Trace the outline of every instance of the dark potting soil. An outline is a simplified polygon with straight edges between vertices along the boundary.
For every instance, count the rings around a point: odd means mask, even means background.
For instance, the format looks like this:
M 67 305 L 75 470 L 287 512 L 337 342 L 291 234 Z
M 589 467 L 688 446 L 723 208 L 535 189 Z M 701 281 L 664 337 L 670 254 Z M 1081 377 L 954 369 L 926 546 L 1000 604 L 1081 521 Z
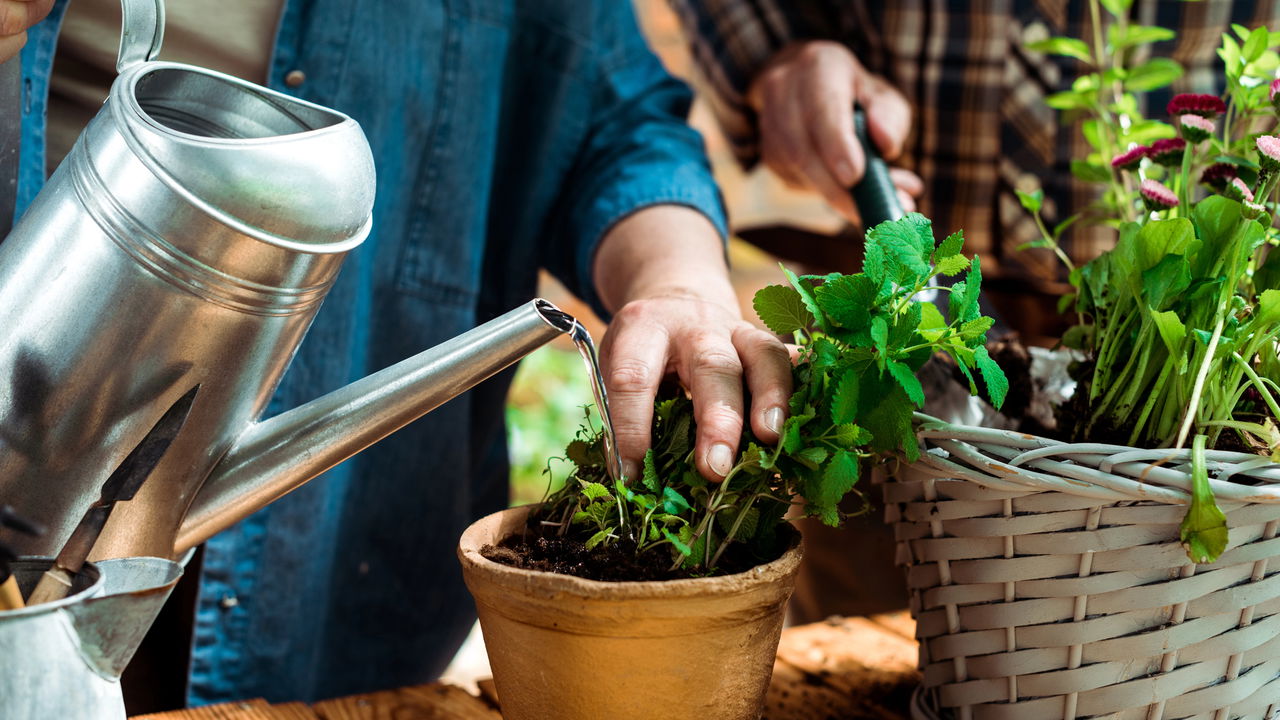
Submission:
M 634 581 L 656 581 L 703 577 L 706 573 L 692 573 L 684 569 L 671 570 L 671 554 L 661 549 L 636 556 L 633 543 L 623 540 L 607 546 L 587 550 L 584 543 L 570 538 L 539 535 L 531 528 L 525 534 L 508 536 L 497 545 L 484 545 L 480 552 L 487 559 L 513 567 L 577 576 L 586 579 L 611 582 Z M 763 559 L 755 556 L 745 544 L 735 543 L 726 550 L 714 575 L 734 574 L 775 559 L 783 554 L 781 550 Z

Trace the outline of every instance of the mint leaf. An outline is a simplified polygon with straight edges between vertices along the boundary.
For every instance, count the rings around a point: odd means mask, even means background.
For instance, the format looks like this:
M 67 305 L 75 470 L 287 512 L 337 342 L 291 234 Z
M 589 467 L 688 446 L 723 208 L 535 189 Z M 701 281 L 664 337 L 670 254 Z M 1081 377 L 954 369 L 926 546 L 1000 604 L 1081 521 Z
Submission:
M 980 341 L 994 324 L 994 319 L 988 316 L 981 316 L 962 324 L 960 332 L 961 338 L 966 341 Z
M 771 331 L 779 335 L 786 335 L 801 329 L 807 328 L 814 322 L 814 316 L 806 307 L 799 292 L 793 288 L 781 285 L 770 285 L 757 291 L 753 300 L 753 306 L 758 316 Z
M 1217 505 L 1208 480 L 1204 456 L 1205 436 L 1199 434 L 1193 439 L 1192 456 L 1192 499 L 1180 527 L 1180 538 L 1190 560 L 1199 564 L 1214 562 L 1226 548 L 1229 539 L 1225 515 Z
M 646 453 L 643 459 L 642 484 L 647 489 L 654 492 L 658 492 L 660 484 L 656 469 L 654 463 L 654 453 L 651 447 Z
M 809 310 L 813 318 L 813 325 L 826 332 L 830 327 L 825 315 L 816 301 L 814 294 L 814 286 L 810 280 L 798 277 L 790 270 L 784 266 L 780 266 L 784 274 L 800 296 L 805 308 Z
M 910 287 L 915 285 L 930 273 L 928 261 L 933 252 L 934 246 L 930 221 L 917 213 L 910 213 L 898 220 L 883 222 L 867 232 L 864 256 L 864 269 L 870 264 L 878 267 L 882 282 L 876 283 L 882 286 L 885 279 L 900 286 Z
M 938 260 L 936 267 L 939 274 L 946 276 L 953 276 L 965 270 L 970 267 L 970 260 L 962 255 L 955 255 Z
M 879 368 L 884 369 L 888 354 L 888 324 L 883 316 L 877 315 L 872 320 L 870 333 L 875 349 L 877 352 L 876 361 Z
M 966 322 L 975 319 L 980 315 L 979 302 L 979 296 L 981 284 L 981 270 L 979 257 L 975 256 L 964 281 L 953 286 L 948 308 L 948 313 L 952 322 L 958 320 Z
M 890 374 L 906 392 L 911 401 L 918 407 L 923 407 L 925 398 L 922 385 L 908 365 L 895 360 L 889 362 L 888 369 Z
M 864 445 L 871 440 L 871 434 L 854 423 L 845 423 L 837 426 L 835 436 L 835 442 L 847 449 L 851 449 L 857 446 Z
M 939 244 L 933 255 L 934 262 L 960 255 L 963 247 L 964 238 L 963 231 L 961 230 L 953 233 L 946 237 L 943 242 Z
M 890 452 L 901 448 L 912 462 L 919 457 L 918 446 L 911 421 L 915 407 L 903 388 L 890 377 L 878 377 L 873 373 L 864 377 L 860 396 L 859 423 L 872 434 L 870 445 L 871 449 L 878 452 Z
M 816 289 L 815 294 L 818 304 L 833 322 L 842 327 L 852 330 L 859 330 L 867 327 L 870 321 L 870 311 L 874 306 L 877 293 L 876 284 L 864 274 L 852 276 L 840 276 L 828 281 Z
M 677 515 L 689 510 L 691 506 L 687 500 L 674 488 L 668 486 L 662 489 L 663 501 L 662 507 L 664 512 L 673 515 Z
M 1009 389 L 1009 383 L 1003 371 L 999 366 L 990 356 L 986 346 L 981 346 L 974 349 L 974 355 L 977 366 L 987 387 L 988 395 L 993 407 L 999 409 L 1002 405 Z
M 839 521 L 838 503 L 855 485 L 859 477 L 859 464 L 856 456 L 844 450 L 837 450 L 826 465 L 816 494 L 806 495 L 810 511 L 815 510 L 825 524 L 832 526 L 838 525 Z
M 832 397 L 831 406 L 831 413 L 832 421 L 838 425 L 854 422 L 857 416 L 859 393 L 859 380 L 858 373 L 852 370 L 848 370 L 841 374 Z
M 585 546 L 587 550 L 591 550 L 604 541 L 615 531 L 615 527 L 609 527 L 595 533 L 586 541 Z
M 588 482 L 581 483 L 582 489 L 582 495 L 589 500 L 604 499 L 612 501 L 613 497 L 605 486 L 602 483 Z
M 681 535 L 687 534 L 689 537 L 683 540 L 678 536 L 665 528 L 661 530 L 663 537 L 672 544 L 681 555 L 687 558 L 692 554 L 692 550 L 686 542 L 691 539 L 692 531 L 686 526 L 680 528 Z

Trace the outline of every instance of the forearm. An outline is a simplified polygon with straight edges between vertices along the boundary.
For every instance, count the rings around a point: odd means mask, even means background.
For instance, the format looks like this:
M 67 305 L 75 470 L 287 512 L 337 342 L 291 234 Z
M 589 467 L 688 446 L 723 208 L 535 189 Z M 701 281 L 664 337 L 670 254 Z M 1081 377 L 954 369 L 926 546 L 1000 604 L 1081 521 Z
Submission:
M 736 296 L 730 283 L 723 244 L 714 226 L 704 214 L 688 207 L 668 203 L 644 208 L 619 221 L 605 236 L 596 252 L 593 265 L 593 275 L 598 294 L 607 310 L 615 313 L 629 302 L 645 298 L 681 296 L 694 297 L 721 305 L 735 316 L 739 315 Z

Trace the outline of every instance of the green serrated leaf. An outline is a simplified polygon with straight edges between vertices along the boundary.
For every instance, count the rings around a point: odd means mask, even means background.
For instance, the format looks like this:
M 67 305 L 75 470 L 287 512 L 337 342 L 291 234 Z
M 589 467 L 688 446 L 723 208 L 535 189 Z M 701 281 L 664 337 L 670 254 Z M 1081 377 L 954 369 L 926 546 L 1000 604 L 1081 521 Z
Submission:
M 938 246 L 933 254 L 933 258 L 935 262 L 939 260 L 959 255 L 962 251 L 964 242 L 963 230 L 957 230 L 946 237 Z
M 691 507 L 688 501 L 673 487 L 668 486 L 663 488 L 662 493 L 663 499 L 662 506 L 663 511 L 669 514 L 676 515 L 688 511 Z
M 591 550 L 608 539 L 611 534 L 617 529 L 613 527 L 610 527 L 599 531 L 594 534 L 586 541 L 585 546 L 587 550 Z
M 589 500 L 593 501 L 598 499 L 613 500 L 613 496 L 604 484 L 593 482 L 581 482 L 582 490 L 581 494 Z
M 758 317 L 772 332 L 781 335 L 786 335 L 798 330 L 807 328 L 814 322 L 814 316 L 806 307 L 799 292 L 791 287 L 779 285 L 771 285 L 757 291 L 753 300 L 753 306 Z
M 978 368 L 987 387 L 989 398 L 993 407 L 999 409 L 1003 404 L 1009 388 L 1008 380 L 1000 366 L 991 358 L 985 346 L 974 349 L 974 357 Z
M 864 264 L 867 274 L 881 286 L 887 281 L 903 287 L 911 287 L 929 274 L 929 260 L 934 249 L 931 222 L 918 213 L 909 213 L 902 218 L 881 223 L 866 233 Z
M 692 530 L 687 526 L 680 527 L 680 535 L 673 533 L 668 529 L 664 527 L 661 532 L 664 538 L 669 541 L 676 550 L 683 556 L 687 558 L 692 554 L 692 550 L 687 543 L 692 537 Z M 688 537 L 682 539 L 681 535 L 686 535 L 687 533 Z
M 856 331 L 868 327 L 870 320 L 869 310 L 874 307 L 878 289 L 876 283 L 867 276 L 861 274 L 849 276 L 839 276 L 825 283 L 816 289 L 815 296 L 820 307 L 834 323 L 847 329 Z
M 659 492 L 660 483 L 654 461 L 654 452 L 651 448 L 646 453 L 643 459 L 642 483 L 645 488 L 653 492 Z
M 948 327 L 948 323 L 934 304 L 930 302 L 921 302 L 921 319 L 918 327 L 918 331 L 922 337 L 931 342 L 938 340 L 944 333 Z
M 953 286 L 948 307 L 948 314 L 952 322 L 958 321 L 965 322 L 975 319 L 980 315 L 979 296 L 981 285 L 981 271 L 980 258 L 975 256 L 965 280 Z
M 962 323 L 960 334 L 962 339 L 968 342 L 977 341 L 981 341 L 987 332 L 994 325 L 994 319 L 987 316 L 982 316 Z
M 872 319 L 870 333 L 874 347 L 877 352 L 876 361 L 879 367 L 883 370 L 888 354 L 888 336 L 889 330 L 887 322 L 883 316 L 877 315 Z
M 962 255 L 955 255 L 939 260 L 936 265 L 936 269 L 941 275 L 948 276 L 953 276 L 966 270 L 970 265 L 970 260 Z
M 871 441 L 871 434 L 854 423 L 845 423 L 837 426 L 834 438 L 835 442 L 844 448 L 851 450 L 857 446 L 864 445 Z
M 843 450 L 837 450 L 826 465 L 824 469 L 818 493 L 810 492 L 805 496 L 811 511 L 820 516 L 824 523 L 833 526 L 838 525 L 839 521 L 838 503 L 855 485 L 859 477 L 859 468 L 857 456 Z
M 913 403 L 918 407 L 924 407 L 924 393 L 922 385 L 909 366 L 899 361 L 893 360 L 888 363 L 888 370 L 890 374 L 903 388 Z
M 841 373 L 831 400 L 831 413 L 832 421 L 837 424 L 851 423 L 855 421 L 857 413 L 859 397 L 859 374 L 851 369 Z

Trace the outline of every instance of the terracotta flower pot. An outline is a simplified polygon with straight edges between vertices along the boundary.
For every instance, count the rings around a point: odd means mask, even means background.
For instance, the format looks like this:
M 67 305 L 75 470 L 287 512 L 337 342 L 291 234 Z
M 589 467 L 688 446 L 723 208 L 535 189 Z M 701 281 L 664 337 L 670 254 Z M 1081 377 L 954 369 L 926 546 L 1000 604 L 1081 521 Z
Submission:
M 473 524 L 462 536 L 458 552 L 467 584 L 475 600 L 505 720 L 651 720 L 656 716 L 669 720 L 755 720 L 760 717 L 783 622 L 783 608 L 791 593 L 802 552 L 798 532 L 781 558 L 739 574 L 708 578 L 641 582 L 600 582 L 559 574 L 513 568 L 484 558 L 479 549 L 522 530 L 530 508 L 522 507 L 495 513 Z

